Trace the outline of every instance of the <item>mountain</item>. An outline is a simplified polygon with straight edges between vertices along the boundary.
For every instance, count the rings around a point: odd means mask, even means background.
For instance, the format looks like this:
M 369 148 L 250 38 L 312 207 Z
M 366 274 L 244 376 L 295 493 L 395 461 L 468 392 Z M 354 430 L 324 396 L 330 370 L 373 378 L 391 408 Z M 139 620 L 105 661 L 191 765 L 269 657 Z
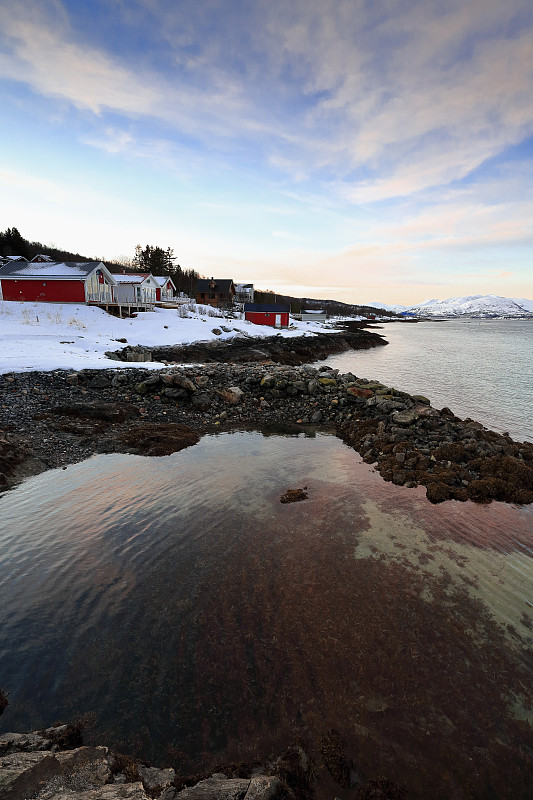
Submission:
M 436 316 L 449 317 L 464 316 L 487 317 L 521 317 L 533 315 L 533 302 L 524 298 L 509 298 L 493 295 L 475 295 L 462 297 L 453 297 L 442 300 L 433 299 L 408 307 L 399 305 L 395 306 L 373 303 L 373 305 L 401 313 L 405 311 L 418 316 Z

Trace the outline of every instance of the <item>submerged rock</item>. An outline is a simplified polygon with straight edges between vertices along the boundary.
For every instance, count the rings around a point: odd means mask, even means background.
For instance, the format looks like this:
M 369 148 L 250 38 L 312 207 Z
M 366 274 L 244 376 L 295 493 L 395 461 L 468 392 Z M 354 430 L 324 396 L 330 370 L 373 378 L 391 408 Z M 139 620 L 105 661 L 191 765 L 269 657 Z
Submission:
M 290 503 L 302 501 L 308 499 L 308 495 L 306 491 L 303 490 L 308 487 L 304 487 L 304 489 L 300 488 L 296 489 L 290 489 L 285 492 L 280 498 L 280 502 L 285 504 Z

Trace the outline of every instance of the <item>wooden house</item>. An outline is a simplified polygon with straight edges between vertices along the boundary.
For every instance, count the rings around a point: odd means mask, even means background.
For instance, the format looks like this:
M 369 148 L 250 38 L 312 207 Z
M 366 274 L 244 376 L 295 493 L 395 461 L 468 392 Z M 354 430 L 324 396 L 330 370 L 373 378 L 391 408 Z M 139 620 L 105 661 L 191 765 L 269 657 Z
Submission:
M 30 262 L 18 259 L 10 259 L 0 267 L 0 299 L 11 301 L 31 301 L 68 303 L 111 302 L 113 298 L 113 290 L 116 285 L 115 278 L 102 262 L 58 262 L 47 260 Z
M 157 290 L 162 288 L 151 273 L 129 273 L 123 272 L 112 275 L 117 284 L 114 291 L 115 300 L 120 304 L 133 304 L 143 306 L 153 306 L 156 301 L 156 296 Z
M 210 305 L 216 308 L 229 308 L 233 305 L 233 301 L 235 296 L 235 287 L 232 279 L 215 279 L 212 277 L 209 279 L 198 279 L 197 284 L 196 303 L 203 305 Z
M 166 301 L 174 299 L 176 287 L 170 276 L 154 276 L 155 279 L 159 286 L 156 290 L 156 301 Z
M 255 324 L 272 326 L 278 328 L 286 328 L 289 324 L 289 307 L 281 304 L 245 303 L 244 307 L 245 315 L 245 319 Z

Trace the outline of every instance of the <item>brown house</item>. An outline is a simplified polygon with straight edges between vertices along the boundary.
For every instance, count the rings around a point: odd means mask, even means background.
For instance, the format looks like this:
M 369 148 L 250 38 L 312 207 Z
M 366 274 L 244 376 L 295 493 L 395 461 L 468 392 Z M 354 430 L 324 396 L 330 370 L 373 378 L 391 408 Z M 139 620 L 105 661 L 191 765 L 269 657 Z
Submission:
M 228 308 L 232 306 L 235 295 L 235 287 L 232 279 L 215 279 L 212 277 L 209 279 L 198 279 L 197 284 L 196 300 L 197 304 L 208 305 L 218 308 Z

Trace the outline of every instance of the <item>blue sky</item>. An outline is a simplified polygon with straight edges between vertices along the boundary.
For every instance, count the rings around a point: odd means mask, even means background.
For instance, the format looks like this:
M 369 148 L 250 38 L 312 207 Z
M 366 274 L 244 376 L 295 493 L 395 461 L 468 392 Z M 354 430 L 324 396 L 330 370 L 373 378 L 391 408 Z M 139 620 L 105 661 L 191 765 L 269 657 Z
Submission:
M 533 299 L 533 4 L 528 0 L 386 0 L 224 0 L 84 0 L 0 0 L 0 229 L 16 226 L 26 238 L 54 244 L 100 258 L 132 257 L 136 243 L 172 246 L 181 266 L 291 294 L 364 302 L 413 303 L 432 297 L 489 293 Z

